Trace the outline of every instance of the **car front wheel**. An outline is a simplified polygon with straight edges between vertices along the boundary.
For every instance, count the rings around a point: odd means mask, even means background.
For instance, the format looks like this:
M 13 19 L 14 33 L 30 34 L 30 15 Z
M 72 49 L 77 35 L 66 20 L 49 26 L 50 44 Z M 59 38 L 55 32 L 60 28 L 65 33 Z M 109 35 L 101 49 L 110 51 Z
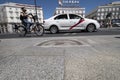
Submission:
M 88 32 L 94 32 L 95 30 L 96 29 L 94 24 L 89 24 L 86 29 Z
M 53 25 L 55 26 L 51 26 L 50 31 L 53 35 L 54 34 L 58 32 L 58 30 L 57 26 Z

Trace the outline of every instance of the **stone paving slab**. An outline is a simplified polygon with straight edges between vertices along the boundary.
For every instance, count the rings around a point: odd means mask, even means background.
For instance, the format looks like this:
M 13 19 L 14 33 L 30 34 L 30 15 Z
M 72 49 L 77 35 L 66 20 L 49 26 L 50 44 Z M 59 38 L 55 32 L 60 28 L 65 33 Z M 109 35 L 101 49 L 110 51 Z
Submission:
M 76 38 L 78 37 L 62 38 L 49 38 L 39 39 L 41 38 L 29 39 L 21 39 L 5 40 L 3 39 L 0 44 L 0 59 L 1 57 L 0 61 L 0 80 L 120 80 L 120 75 L 119 77 L 120 71 L 120 67 L 119 69 L 120 63 L 120 48 L 119 50 L 120 44 L 119 39 L 116 39 L 115 36 L 101 36 L 97 37 L 97 36 L 92 37 L 88 36 L 89 37 Z M 82 42 L 82 45 L 74 46 L 68 46 L 64 45 L 60 46 L 36 46 L 41 43 L 43 43 L 46 41 L 57 40 L 59 39 L 67 39 Z M 5 57 L 2 56 L 7 56 Z
M 16 53 L 14 53 L 14 55 L 21 56 L 21 55 L 24 56 L 64 56 L 65 52 L 64 48 L 54 47 L 42 47 L 36 46 L 33 46 L 25 48 L 20 51 Z
M 6 58 L 1 61 L 0 62 L 0 80 L 63 80 L 64 68 L 64 60 L 63 56 L 10 56 Z
M 90 47 L 86 46 L 88 47 L 83 47 L 77 48 L 79 47 L 74 48 L 70 48 L 66 49 L 65 54 L 66 52 L 65 57 L 65 80 L 119 80 L 120 78 L 119 73 L 120 75 L 120 58 L 116 58 L 116 57 L 104 54 L 105 53 L 100 52 L 95 49 L 91 47 Z M 120 57 L 120 55 L 118 56 Z

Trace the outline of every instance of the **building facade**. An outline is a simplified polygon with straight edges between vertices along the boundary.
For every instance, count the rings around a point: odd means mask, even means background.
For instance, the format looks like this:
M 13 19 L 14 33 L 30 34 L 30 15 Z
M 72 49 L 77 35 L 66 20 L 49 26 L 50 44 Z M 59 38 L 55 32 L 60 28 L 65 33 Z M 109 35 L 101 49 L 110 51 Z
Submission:
M 82 8 L 78 5 L 80 5 L 79 2 L 79 0 L 58 0 L 59 6 L 60 7 L 57 7 L 54 13 L 54 15 L 60 14 L 71 13 L 80 15 L 84 17 L 85 17 L 85 8 Z
M 107 15 L 111 13 L 111 15 L 109 16 L 112 20 L 115 19 L 113 20 L 118 19 L 120 19 L 120 1 L 115 1 L 117 2 L 112 2 L 112 3 L 101 6 L 99 6 L 94 10 L 85 16 L 88 18 L 94 18 L 99 21 L 100 21 L 100 22 L 105 20 L 107 16 Z
M 84 17 L 85 17 L 85 8 L 77 7 L 57 7 L 55 11 L 54 15 L 59 14 L 71 13 L 80 15 Z
M 27 11 L 27 13 L 32 13 L 34 16 L 36 14 L 35 7 L 34 5 L 23 4 L 15 3 L 7 3 L 3 4 L 0 4 L 0 33 L 12 33 L 13 31 L 14 24 L 20 24 L 21 23 L 20 18 L 21 7 L 26 7 Z M 37 14 L 39 22 L 43 23 L 41 22 L 43 22 L 43 11 L 41 7 L 37 7 Z

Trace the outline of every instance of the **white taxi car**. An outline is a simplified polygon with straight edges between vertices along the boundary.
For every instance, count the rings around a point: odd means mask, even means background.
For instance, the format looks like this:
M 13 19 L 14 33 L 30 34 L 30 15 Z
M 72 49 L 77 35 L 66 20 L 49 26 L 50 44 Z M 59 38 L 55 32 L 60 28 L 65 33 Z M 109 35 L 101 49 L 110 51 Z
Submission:
M 100 25 L 96 20 L 84 18 L 82 16 L 74 14 L 58 14 L 60 15 L 56 15 L 50 18 L 45 20 L 44 22 L 44 26 L 45 30 L 48 30 L 52 33 L 56 33 L 60 31 L 61 30 L 71 30 L 76 29 L 85 30 L 89 32 L 92 32 L 101 27 L 100 26 Z

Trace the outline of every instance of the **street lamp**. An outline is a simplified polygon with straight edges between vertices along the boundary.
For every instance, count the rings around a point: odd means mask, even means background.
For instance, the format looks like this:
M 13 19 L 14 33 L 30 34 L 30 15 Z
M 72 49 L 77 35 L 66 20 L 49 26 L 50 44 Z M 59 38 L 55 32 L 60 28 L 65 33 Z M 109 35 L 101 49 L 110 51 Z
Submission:
M 35 13 L 36 11 L 35 15 L 36 13 L 36 18 L 38 22 L 37 10 L 37 7 L 36 0 L 34 0 L 35 8 Z

